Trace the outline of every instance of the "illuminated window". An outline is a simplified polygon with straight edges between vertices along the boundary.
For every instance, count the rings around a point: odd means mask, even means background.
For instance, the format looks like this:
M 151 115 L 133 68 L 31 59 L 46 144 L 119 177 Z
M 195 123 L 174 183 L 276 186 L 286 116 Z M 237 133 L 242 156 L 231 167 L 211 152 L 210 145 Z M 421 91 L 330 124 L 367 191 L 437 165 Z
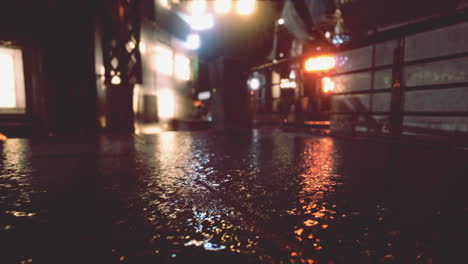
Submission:
M 174 59 L 175 61 L 175 67 L 174 69 L 175 77 L 180 80 L 184 80 L 185 81 L 190 80 L 191 75 L 190 62 L 189 58 L 185 56 L 180 54 L 176 54 Z
M 175 100 L 173 93 L 168 89 L 161 89 L 158 93 L 158 111 L 159 117 L 164 118 L 170 118 L 174 117 L 175 109 L 175 104 L 174 100 Z
M 25 101 L 24 78 L 21 50 L 9 48 L 0 47 L 0 113 L 25 113 Z
M 325 93 L 329 93 L 334 91 L 335 85 L 332 79 L 328 77 L 324 77 L 323 79 L 322 77 L 322 91 Z
M 156 70 L 161 73 L 167 75 L 172 76 L 173 72 L 173 54 L 172 50 L 168 47 L 161 44 L 158 44 L 156 47 L 155 62 L 156 66 Z

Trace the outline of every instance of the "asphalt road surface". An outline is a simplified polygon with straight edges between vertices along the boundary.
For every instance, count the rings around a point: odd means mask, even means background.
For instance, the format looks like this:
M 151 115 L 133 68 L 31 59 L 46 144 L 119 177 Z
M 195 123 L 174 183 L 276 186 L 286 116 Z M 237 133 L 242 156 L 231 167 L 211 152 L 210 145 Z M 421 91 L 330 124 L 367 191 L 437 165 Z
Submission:
M 9 139 L 0 143 L 0 263 L 297 263 L 464 263 L 445 261 L 452 256 L 445 248 L 462 252 L 466 247 L 468 151 L 446 148 L 319 137 L 304 133 L 255 129 L 226 132 L 166 132 L 154 135 L 127 137 L 103 137 L 91 140 L 55 139 L 36 141 L 25 139 Z

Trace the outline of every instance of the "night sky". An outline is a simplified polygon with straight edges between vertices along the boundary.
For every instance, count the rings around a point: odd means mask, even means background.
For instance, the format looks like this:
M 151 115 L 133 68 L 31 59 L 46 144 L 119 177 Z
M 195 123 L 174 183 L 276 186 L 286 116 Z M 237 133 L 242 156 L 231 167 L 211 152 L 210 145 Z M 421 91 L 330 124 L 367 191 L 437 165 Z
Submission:
M 274 26 L 275 20 L 279 18 L 283 1 L 257 1 L 257 6 L 254 14 L 249 16 L 242 17 L 235 14 L 231 14 L 226 16 L 217 16 L 214 28 L 201 33 L 202 39 L 202 46 L 199 52 L 201 60 L 208 60 L 220 56 L 225 56 L 248 61 L 248 64 L 262 63 L 269 53 L 273 44 Z

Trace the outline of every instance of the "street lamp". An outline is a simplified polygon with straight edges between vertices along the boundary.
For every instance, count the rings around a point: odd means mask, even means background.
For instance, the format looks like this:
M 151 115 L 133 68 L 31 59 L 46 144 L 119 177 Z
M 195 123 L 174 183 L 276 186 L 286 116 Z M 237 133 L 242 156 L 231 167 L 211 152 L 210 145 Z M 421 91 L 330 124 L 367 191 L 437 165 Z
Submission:
M 249 85 L 250 89 L 254 91 L 259 89 L 260 87 L 260 80 L 257 78 L 253 78 L 249 80 Z

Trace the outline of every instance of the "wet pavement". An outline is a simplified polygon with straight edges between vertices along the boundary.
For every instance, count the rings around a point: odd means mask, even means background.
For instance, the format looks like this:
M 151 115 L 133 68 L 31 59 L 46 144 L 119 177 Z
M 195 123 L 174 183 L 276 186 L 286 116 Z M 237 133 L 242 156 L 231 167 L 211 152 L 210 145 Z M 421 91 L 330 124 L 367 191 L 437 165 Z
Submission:
M 466 247 L 468 152 L 456 149 L 350 140 L 314 136 L 304 133 L 256 129 L 245 131 L 217 132 L 165 132 L 160 134 L 125 138 L 104 137 L 87 141 L 56 139 L 41 141 L 10 139 L 0 144 L 0 263 L 307 263 L 461 263 L 465 261 L 447 262 L 453 251 L 463 252 Z

